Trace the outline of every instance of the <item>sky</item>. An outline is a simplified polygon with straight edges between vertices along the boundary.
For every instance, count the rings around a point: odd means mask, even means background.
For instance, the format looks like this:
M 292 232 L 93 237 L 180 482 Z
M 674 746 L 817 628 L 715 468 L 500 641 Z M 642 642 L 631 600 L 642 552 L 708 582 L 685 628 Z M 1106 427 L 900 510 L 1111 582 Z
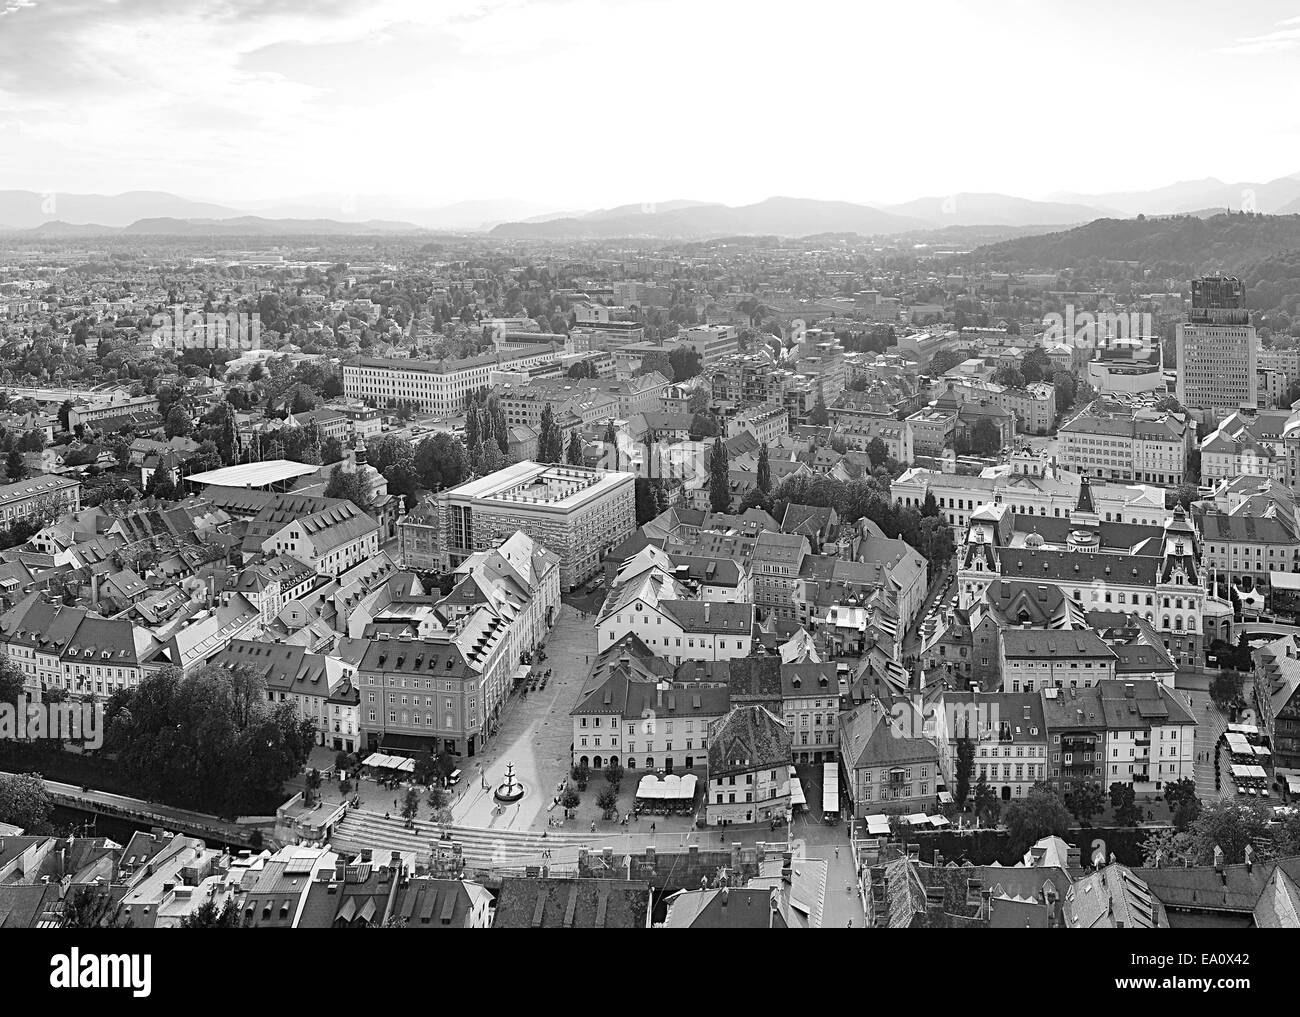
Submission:
M 0 0 L 0 189 L 102 193 L 154 189 L 234 205 L 307 195 L 391 195 L 432 207 L 473 199 L 521 198 L 543 210 L 582 209 L 683 198 L 741 204 L 777 195 L 882 203 L 967 191 L 995 191 L 1028 197 L 1147 188 L 1212 175 L 1228 182 L 1268 180 L 1300 171 L 1300 0 L 1229 5 L 1205 0 L 1015 0 L 878 2 L 869 0 L 342 0 Z

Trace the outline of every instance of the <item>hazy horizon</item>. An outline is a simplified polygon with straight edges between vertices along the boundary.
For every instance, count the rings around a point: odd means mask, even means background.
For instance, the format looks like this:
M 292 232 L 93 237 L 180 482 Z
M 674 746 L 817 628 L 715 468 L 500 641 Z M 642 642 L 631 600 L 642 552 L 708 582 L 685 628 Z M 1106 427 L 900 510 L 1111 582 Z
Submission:
M 745 3 L 677 0 L 383 0 L 365 7 L 329 0 L 306 7 L 286 0 L 234 0 L 200 5 L 187 0 L 0 0 L 0 189 L 104 194 L 153 189 L 234 208 L 351 195 L 385 196 L 427 209 L 476 200 L 514 200 L 544 213 L 683 199 L 742 205 L 776 196 L 884 204 L 962 192 L 996 192 L 1030 199 L 1148 189 L 1212 177 L 1227 183 L 1262 182 L 1300 172 L 1300 79 L 1292 72 L 1300 43 L 1300 5 L 1264 0 L 1223 27 L 1222 7 L 1204 1 L 1134 5 L 1102 0 L 1087 7 L 1008 0 L 971 9 L 952 0 L 908 8 L 807 0 L 799 17 Z M 996 49 L 971 43 L 993 35 Z

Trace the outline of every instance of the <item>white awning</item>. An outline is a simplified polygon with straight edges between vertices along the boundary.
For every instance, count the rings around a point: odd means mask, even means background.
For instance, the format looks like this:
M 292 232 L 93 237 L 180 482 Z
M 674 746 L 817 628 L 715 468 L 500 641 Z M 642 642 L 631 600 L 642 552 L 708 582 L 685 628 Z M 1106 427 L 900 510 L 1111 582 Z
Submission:
M 789 767 L 789 776 L 791 800 L 791 806 L 806 806 L 807 803 L 801 783 L 798 778 L 794 767 Z
M 882 814 L 866 816 L 867 833 L 873 836 L 888 836 L 890 832 L 890 825 L 887 817 Z
M 682 776 L 670 774 L 661 778 L 651 775 L 644 775 L 639 782 L 636 797 L 644 799 L 682 801 L 691 801 L 695 797 L 697 778 L 692 773 Z
M 909 825 L 916 826 L 928 825 L 929 821 L 928 817 L 922 813 L 912 814 L 905 817 L 905 820 Z
M 930 822 L 935 828 L 939 828 L 951 825 L 946 817 L 939 815 L 930 817 Z

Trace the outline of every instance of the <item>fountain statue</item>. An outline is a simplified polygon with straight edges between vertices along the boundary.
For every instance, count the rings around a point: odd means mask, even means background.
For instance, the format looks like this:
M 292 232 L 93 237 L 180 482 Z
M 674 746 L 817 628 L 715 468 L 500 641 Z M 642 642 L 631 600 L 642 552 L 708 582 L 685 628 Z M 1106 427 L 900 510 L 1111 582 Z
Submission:
M 494 792 L 494 796 L 497 801 L 503 803 L 512 803 L 521 799 L 525 793 L 524 785 L 516 780 L 512 762 L 507 762 L 506 773 L 503 781 Z

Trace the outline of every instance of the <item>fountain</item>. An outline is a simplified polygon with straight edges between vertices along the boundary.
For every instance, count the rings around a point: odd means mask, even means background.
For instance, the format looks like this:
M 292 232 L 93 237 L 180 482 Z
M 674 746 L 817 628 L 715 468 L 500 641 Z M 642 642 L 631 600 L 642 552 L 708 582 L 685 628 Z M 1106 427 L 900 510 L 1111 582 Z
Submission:
M 512 761 L 506 765 L 505 780 L 494 790 L 494 796 L 497 801 L 503 803 L 515 803 L 524 796 L 526 790 L 523 784 L 516 780 Z

